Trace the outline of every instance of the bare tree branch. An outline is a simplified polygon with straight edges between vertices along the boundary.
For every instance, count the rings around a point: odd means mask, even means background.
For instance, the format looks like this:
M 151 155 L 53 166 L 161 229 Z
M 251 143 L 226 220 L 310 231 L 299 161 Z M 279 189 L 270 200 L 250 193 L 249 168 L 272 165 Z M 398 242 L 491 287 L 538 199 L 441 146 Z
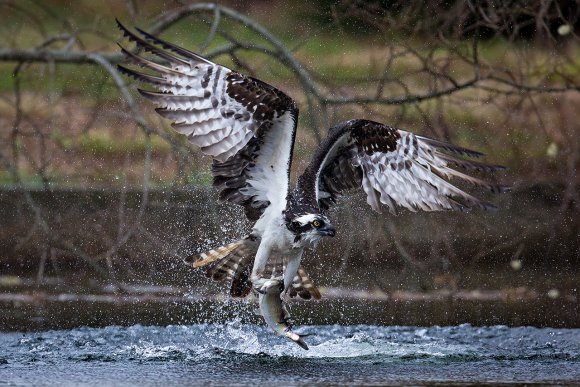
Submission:
M 210 31 L 197 47 L 210 59 L 228 55 L 240 71 L 261 77 L 259 65 L 264 63 L 291 76 L 288 88 L 305 108 L 314 139 L 320 141 L 325 129 L 346 116 L 388 117 L 389 124 L 414 125 L 436 137 L 470 138 L 465 130 L 499 127 L 513 138 L 537 141 L 540 145 L 529 152 L 514 140 L 502 145 L 497 156 L 514 163 L 532 153 L 543 155 L 547 144 L 557 144 L 554 166 L 532 166 L 559 173 L 563 199 L 553 222 L 550 244 L 578 201 L 577 168 L 580 152 L 575 131 L 565 123 L 552 124 L 559 111 L 547 114 L 542 108 L 559 98 L 572 103 L 580 87 L 575 69 L 577 53 L 572 45 L 579 39 L 573 27 L 567 41 L 554 36 L 554 22 L 574 25 L 579 15 L 570 15 L 556 0 L 542 0 L 535 5 L 515 3 L 512 8 L 471 1 L 448 4 L 433 2 L 434 15 L 426 15 L 424 2 L 395 2 L 402 7 L 399 13 L 386 12 L 381 3 L 353 0 L 334 5 L 332 11 L 337 25 L 353 19 L 371 30 L 411 37 L 387 39 L 381 44 L 373 44 L 369 64 L 362 56 L 347 65 L 341 62 L 341 56 L 331 57 L 326 64 L 331 72 L 298 57 L 295 42 L 286 43 L 255 20 L 231 8 L 213 3 L 189 4 L 161 15 L 147 30 L 159 35 L 190 17 L 203 19 Z M 115 281 L 115 269 L 140 252 L 129 249 L 141 238 L 175 259 L 185 241 L 178 247 L 161 244 L 146 228 L 146 213 L 153 199 L 154 184 L 172 189 L 185 182 L 210 183 L 198 172 L 199 152 L 159 120 L 141 111 L 138 99 L 114 66 L 127 60 L 118 51 L 92 50 L 94 37 L 107 48 L 119 37 L 89 26 L 77 30 L 58 14 L 51 15 L 64 27 L 51 35 L 41 17 L 15 4 L 9 7 L 32 27 L 39 45 L 29 49 L 18 48 L 17 39 L 10 39 L 0 50 L 0 62 L 15 63 L 11 92 L 0 95 L 6 130 L 0 146 L 0 164 L 23 196 L 34 220 L 27 225 L 16 247 L 39 240 L 40 264 L 36 278 L 43 279 L 45 264 L 61 253 L 78 257 L 108 281 Z M 78 172 L 79 165 L 66 165 L 68 175 L 64 178 L 50 176 L 60 163 L 88 156 L 81 168 L 95 168 L 95 175 L 111 173 L 111 164 L 122 178 L 111 186 L 122 187 L 121 200 L 114 204 L 113 231 L 97 237 L 103 244 L 88 248 L 56 228 L 57 223 L 24 187 L 29 180 L 47 189 Z M 429 263 L 414 256 L 403 236 L 390 222 L 384 227 L 394 235 L 395 243 L 387 246 L 372 232 L 363 236 L 371 241 L 369 259 L 379 259 L 386 248 L 396 250 L 410 269 L 427 272 Z M 477 262 L 521 244 L 526 235 L 517 234 L 494 246 L 486 240 L 471 262 Z M 531 28 L 538 32 L 532 45 L 553 45 L 549 59 L 510 43 Z M 73 68 L 94 70 L 94 65 L 105 71 L 79 71 L 79 76 L 93 75 L 88 92 L 85 85 L 59 85 L 65 63 Z M 454 242 L 448 238 L 431 246 L 431 261 L 444 259 L 440 255 L 461 257 L 453 250 Z M 485 33 L 500 40 L 504 52 L 494 52 L 480 36 Z M 129 131 L 140 145 L 123 147 L 121 131 Z M 350 263 L 349 252 L 356 239 L 348 240 L 339 273 Z M 132 19 L 140 12 L 135 1 L 126 0 L 124 5 Z M 131 209 L 130 184 L 141 184 L 135 207 Z M 492 149 L 499 141 L 493 134 L 477 140 Z M 105 141 L 104 149 L 97 149 L 103 132 L 113 138 L 113 146 Z M 252 36 L 246 40 L 231 32 L 243 26 Z M 488 108 L 487 117 L 497 120 L 488 125 L 475 110 Z M 49 97 L 34 86 L 49 79 Z M 226 43 L 211 50 L 217 36 Z M 518 132 L 525 125 L 534 127 L 535 132 Z M 353 75 L 341 70 L 347 66 L 358 71 Z M 84 180 L 84 184 L 95 186 L 103 181 Z M 155 260 L 145 262 L 154 273 Z M 299 146 L 312 147 L 314 142 L 305 141 Z M 47 7 L 42 8 L 47 14 L 53 12 Z M 370 70 L 359 70 L 361 64 Z
M 99 53 L 99 54 L 88 52 L 64 50 L 26 49 L 10 49 L 0 48 L 0 61 L 17 62 L 43 62 L 89 64 L 94 62 L 94 55 L 98 55 L 109 62 L 114 64 L 123 62 L 127 59 L 120 53 Z

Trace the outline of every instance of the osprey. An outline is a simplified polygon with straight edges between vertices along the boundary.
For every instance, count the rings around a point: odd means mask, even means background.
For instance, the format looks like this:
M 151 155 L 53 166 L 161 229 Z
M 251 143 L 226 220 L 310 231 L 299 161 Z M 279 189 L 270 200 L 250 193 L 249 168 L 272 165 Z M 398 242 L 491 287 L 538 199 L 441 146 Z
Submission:
M 447 182 L 453 178 L 498 192 L 504 189 L 500 186 L 487 183 L 450 167 L 460 167 L 469 171 L 492 172 L 502 167 L 471 161 L 463 157 L 481 157 L 480 153 L 367 120 L 353 119 L 331 127 L 293 189 L 289 180 L 298 118 L 298 108 L 293 100 L 275 87 L 212 62 L 192 52 L 137 29 L 139 36 L 118 23 L 124 35 L 140 49 L 139 54 L 120 48 L 132 63 L 150 70 L 146 73 L 122 66 L 117 67 L 122 73 L 155 87 L 158 91 L 140 90 L 141 95 L 155 104 L 157 113 L 173 122 L 171 126 L 213 159 L 212 168 L 213 184 L 219 192 L 219 200 L 232 202 L 242 206 L 248 219 L 254 223 L 250 234 L 238 241 L 185 260 L 194 267 L 208 266 L 207 275 L 215 280 L 231 280 L 230 294 L 234 297 L 244 297 L 253 289 L 262 294 L 271 294 L 270 284 L 283 284 L 281 292 L 306 299 L 319 299 L 321 295 L 300 263 L 305 247 L 316 245 L 321 238 L 335 236 L 335 227 L 325 213 L 334 205 L 340 196 L 357 189 L 363 190 L 372 209 L 380 213 L 383 205 L 393 212 L 398 205 L 412 211 L 465 210 L 475 207 L 486 209 L 493 207 Z M 145 51 L 156 57 L 155 62 L 144 56 Z

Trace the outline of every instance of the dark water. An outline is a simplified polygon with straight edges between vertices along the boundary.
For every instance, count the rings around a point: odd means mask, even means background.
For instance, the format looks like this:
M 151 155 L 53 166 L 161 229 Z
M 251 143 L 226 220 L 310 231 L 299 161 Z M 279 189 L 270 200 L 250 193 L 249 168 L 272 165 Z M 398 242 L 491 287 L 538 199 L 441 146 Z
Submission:
M 216 385 L 249 384 L 267 385 L 392 384 L 436 385 L 482 383 L 512 383 L 571 384 L 580 383 L 580 329 L 559 329 L 523 327 L 509 328 L 504 326 L 478 327 L 468 325 L 424 328 L 408 327 L 346 326 L 300 326 L 300 331 L 313 335 L 306 339 L 312 349 L 305 351 L 292 343 L 274 335 L 265 327 L 234 322 L 224 324 L 207 324 L 162 327 L 146 326 L 90 328 L 29 333 L 0 333 L 0 385 L 173 385 L 212 384 Z

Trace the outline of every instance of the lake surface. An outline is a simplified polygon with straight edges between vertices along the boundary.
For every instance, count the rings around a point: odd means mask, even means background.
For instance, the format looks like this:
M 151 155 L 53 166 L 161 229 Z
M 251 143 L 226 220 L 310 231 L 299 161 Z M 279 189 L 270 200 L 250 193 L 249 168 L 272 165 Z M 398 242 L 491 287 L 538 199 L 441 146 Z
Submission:
M 158 385 L 310 385 L 347 384 L 401 385 L 405 384 L 424 385 L 522 383 L 573 385 L 580 382 L 580 329 L 563 329 L 495 326 L 489 327 L 475 327 L 468 324 L 448 327 L 356 326 L 321 325 L 297 327 L 298 332 L 311 334 L 306 339 L 311 349 L 306 352 L 293 343 L 275 335 L 267 328 L 234 320 L 224 324 L 201 324 L 163 327 L 145 326 L 90 328 L 24 333 L 0 333 L 0 385 L 137 385 L 141 386 Z

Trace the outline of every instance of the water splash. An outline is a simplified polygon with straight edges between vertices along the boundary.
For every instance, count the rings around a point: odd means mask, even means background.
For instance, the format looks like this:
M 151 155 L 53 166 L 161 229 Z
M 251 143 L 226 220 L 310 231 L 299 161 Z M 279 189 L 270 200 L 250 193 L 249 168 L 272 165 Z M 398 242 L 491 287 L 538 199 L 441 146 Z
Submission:
M 176 382 L 180 380 L 204 383 L 235 381 L 251 383 L 266 380 L 283 384 L 335 383 L 348 381 L 366 383 L 396 383 L 424 381 L 500 382 L 510 381 L 571 382 L 580 378 L 580 329 L 541 329 L 528 327 L 510 328 L 504 326 L 486 327 L 461 326 L 420 328 L 412 327 L 342 326 L 301 326 L 301 333 L 313 334 L 309 337 L 310 351 L 304 351 L 284 338 L 273 335 L 267 327 L 245 324 L 237 317 L 225 324 L 199 324 L 186 326 L 148 327 L 138 325 L 127 327 L 86 328 L 30 333 L 0 333 L 0 378 L 18 384 L 37 384 L 46 377 L 53 382 L 80 382 L 79 374 L 92 374 L 91 382 L 113 383 L 130 375 L 137 384 L 141 384 L 141 364 L 148 364 L 150 383 L 167 377 Z M 116 370 L 106 372 L 106 377 L 97 370 Z

